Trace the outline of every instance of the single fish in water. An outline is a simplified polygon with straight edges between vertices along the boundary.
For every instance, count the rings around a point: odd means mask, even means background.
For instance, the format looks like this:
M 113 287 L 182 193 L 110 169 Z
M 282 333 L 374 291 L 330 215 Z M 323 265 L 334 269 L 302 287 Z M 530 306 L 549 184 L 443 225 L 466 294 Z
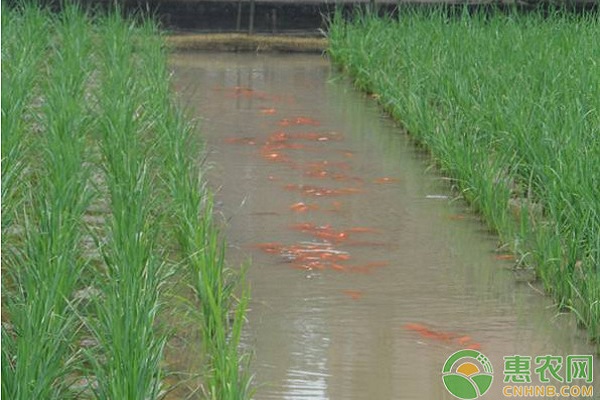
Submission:
M 423 338 L 457 345 L 463 348 L 477 350 L 481 348 L 480 344 L 476 342 L 473 342 L 471 337 L 467 335 L 461 335 L 451 332 L 438 331 L 420 323 L 409 323 L 404 325 L 404 329 L 416 332 Z
M 374 183 L 383 184 L 389 184 L 399 182 L 400 180 L 396 178 L 386 177 L 381 177 L 374 180 Z
M 289 184 L 285 186 L 285 189 L 290 190 L 295 190 L 299 191 L 308 196 L 322 197 L 325 196 L 339 196 L 358 193 L 362 193 L 362 189 L 349 187 L 336 189 L 321 187 L 309 185 L 303 185 Z
M 279 126 L 286 127 L 296 125 L 304 125 L 319 126 L 320 122 L 314 119 L 308 117 L 298 116 L 299 117 L 289 118 L 285 118 L 281 120 L 280 119 Z
M 305 212 L 318 209 L 318 205 L 312 204 L 307 204 L 302 202 L 293 203 L 290 207 L 291 210 L 295 212 Z
M 358 290 L 342 290 L 342 293 L 347 296 L 354 300 L 357 300 L 363 297 L 363 292 Z
M 256 143 L 257 142 L 255 138 L 251 137 L 243 137 L 239 138 L 225 138 L 224 141 L 229 144 L 240 144 L 255 145 Z
M 264 115 L 273 115 L 277 113 L 277 110 L 274 108 L 263 108 L 265 107 L 261 108 L 260 113 Z

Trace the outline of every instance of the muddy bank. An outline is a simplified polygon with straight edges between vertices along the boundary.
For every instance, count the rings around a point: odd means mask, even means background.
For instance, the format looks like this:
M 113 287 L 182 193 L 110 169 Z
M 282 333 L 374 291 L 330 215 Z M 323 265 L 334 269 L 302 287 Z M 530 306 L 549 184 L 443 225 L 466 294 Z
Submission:
M 264 35 L 229 34 L 174 34 L 167 37 L 167 42 L 173 49 L 181 51 L 197 50 L 208 51 L 253 51 L 260 52 L 264 51 L 287 52 L 312 53 L 322 53 L 327 49 L 328 43 L 326 38 L 273 35 L 268 36 Z

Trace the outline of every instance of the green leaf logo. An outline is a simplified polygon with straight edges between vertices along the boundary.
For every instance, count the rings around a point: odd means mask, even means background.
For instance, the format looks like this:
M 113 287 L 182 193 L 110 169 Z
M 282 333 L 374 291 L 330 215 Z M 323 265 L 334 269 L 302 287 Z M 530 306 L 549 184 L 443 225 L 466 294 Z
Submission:
M 452 395 L 459 399 L 466 400 L 470 400 L 479 398 L 487 392 L 491 386 L 493 379 L 493 368 L 488 358 L 478 351 L 465 349 L 457 352 L 451 355 L 445 362 L 442 372 L 443 381 L 446 388 Z

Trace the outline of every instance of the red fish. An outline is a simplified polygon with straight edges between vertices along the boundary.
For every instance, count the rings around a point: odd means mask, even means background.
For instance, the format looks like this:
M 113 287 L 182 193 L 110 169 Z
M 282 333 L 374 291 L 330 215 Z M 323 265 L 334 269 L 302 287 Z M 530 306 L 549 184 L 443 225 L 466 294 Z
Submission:
M 343 205 L 342 202 L 338 201 L 334 201 L 330 204 L 332 204 L 332 208 L 328 211 L 333 212 L 337 212 L 341 211 L 342 205 Z
M 233 86 L 235 87 L 223 88 L 215 88 L 214 90 L 226 91 L 226 97 L 241 98 L 239 97 L 248 98 L 255 98 L 263 100 L 267 100 L 269 96 L 263 92 L 257 91 L 249 87 L 239 86 Z
M 362 265 L 360 265 L 348 267 L 348 271 L 353 273 L 366 274 L 371 274 L 375 268 L 378 268 L 383 267 L 389 265 L 389 263 L 384 261 L 382 262 L 373 262 Z
M 273 142 L 288 141 L 290 138 L 288 134 L 284 132 L 275 132 L 269 136 L 269 142 Z
M 515 261 L 515 256 L 512 254 L 497 254 L 495 257 L 496 260 Z
M 288 184 L 285 188 L 289 190 L 297 190 L 305 194 L 305 195 L 318 197 L 327 196 L 338 196 L 350 194 L 359 193 L 363 191 L 358 188 L 347 188 L 333 189 L 308 185 L 298 185 Z
M 261 108 L 260 113 L 264 115 L 273 115 L 277 113 L 277 110 L 274 108 Z
M 261 156 L 265 159 L 272 162 L 290 163 L 291 162 L 290 158 L 279 152 L 273 151 L 263 151 L 265 152 L 261 152 Z
M 297 202 L 299 203 L 295 203 L 290 206 L 290 209 L 295 212 L 306 212 L 312 210 L 317 210 L 318 206 L 314 204 L 308 204 L 301 202 Z
M 400 180 L 396 178 L 386 177 L 382 177 L 374 180 L 374 183 L 383 184 L 387 184 L 399 182 Z
M 334 230 L 330 225 L 318 226 L 308 223 L 302 224 L 296 224 L 291 226 L 291 229 L 299 230 L 305 233 L 308 233 L 315 237 L 335 243 L 340 242 L 347 239 L 348 235 L 346 232 L 338 231 Z
M 267 243 L 261 243 L 254 245 L 263 251 L 267 253 L 272 253 L 270 254 L 276 253 L 280 253 L 280 252 L 282 248 L 283 247 L 281 243 L 274 242 L 271 242 Z
M 436 331 L 423 324 L 417 323 L 409 323 L 404 325 L 404 329 L 417 332 L 423 338 L 454 344 L 466 349 L 480 350 L 482 344 L 475 342 L 473 342 L 471 337 L 466 335 L 457 335 L 457 333 Z
M 285 127 L 295 125 L 304 125 L 319 126 L 320 122 L 311 118 L 299 116 L 299 117 L 290 118 L 290 119 L 286 118 L 281 120 L 279 123 L 280 126 Z
M 363 297 L 363 292 L 358 290 L 343 290 L 342 293 L 347 296 L 354 300 L 357 300 Z
M 341 271 L 347 271 L 347 267 L 344 266 L 336 263 L 332 263 L 331 262 L 330 267 L 332 270 Z
M 326 142 L 335 140 L 336 141 L 342 140 L 342 135 L 336 132 L 323 133 L 313 132 L 308 132 L 304 133 L 296 133 L 289 135 L 294 139 L 313 141 L 322 142 Z
M 256 139 L 252 137 L 243 137 L 241 138 L 227 138 L 226 137 L 225 142 L 229 144 L 240 144 L 255 145 L 256 143 Z

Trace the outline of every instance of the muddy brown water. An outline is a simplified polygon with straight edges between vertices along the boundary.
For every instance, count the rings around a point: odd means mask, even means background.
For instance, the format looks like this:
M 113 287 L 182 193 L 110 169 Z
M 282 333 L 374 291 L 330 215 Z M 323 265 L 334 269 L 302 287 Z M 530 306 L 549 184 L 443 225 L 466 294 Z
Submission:
M 488 356 L 494 370 L 494 383 L 484 398 L 503 398 L 504 356 L 531 356 L 531 382 L 537 382 L 535 357 L 546 355 L 594 354 L 583 333 L 576 328 L 572 314 L 562 314 L 523 277 L 512 272 L 513 261 L 497 250 L 498 241 L 453 193 L 442 176 L 428 168 L 428 158 L 418 152 L 405 134 L 370 100 L 333 71 L 327 59 L 314 55 L 282 55 L 183 53 L 172 56 L 176 85 L 182 100 L 200 120 L 201 131 L 207 142 L 210 185 L 216 190 L 217 209 L 227 221 L 228 257 L 232 265 L 252 260 L 246 277 L 253 293 L 243 347 L 253 353 L 251 368 L 257 388 L 255 399 L 452 399 L 442 383 L 441 372 L 445 360 L 454 352 L 470 346 Z M 182 346 L 180 367 L 189 359 L 190 349 Z M 594 386 L 600 381 L 597 357 Z

